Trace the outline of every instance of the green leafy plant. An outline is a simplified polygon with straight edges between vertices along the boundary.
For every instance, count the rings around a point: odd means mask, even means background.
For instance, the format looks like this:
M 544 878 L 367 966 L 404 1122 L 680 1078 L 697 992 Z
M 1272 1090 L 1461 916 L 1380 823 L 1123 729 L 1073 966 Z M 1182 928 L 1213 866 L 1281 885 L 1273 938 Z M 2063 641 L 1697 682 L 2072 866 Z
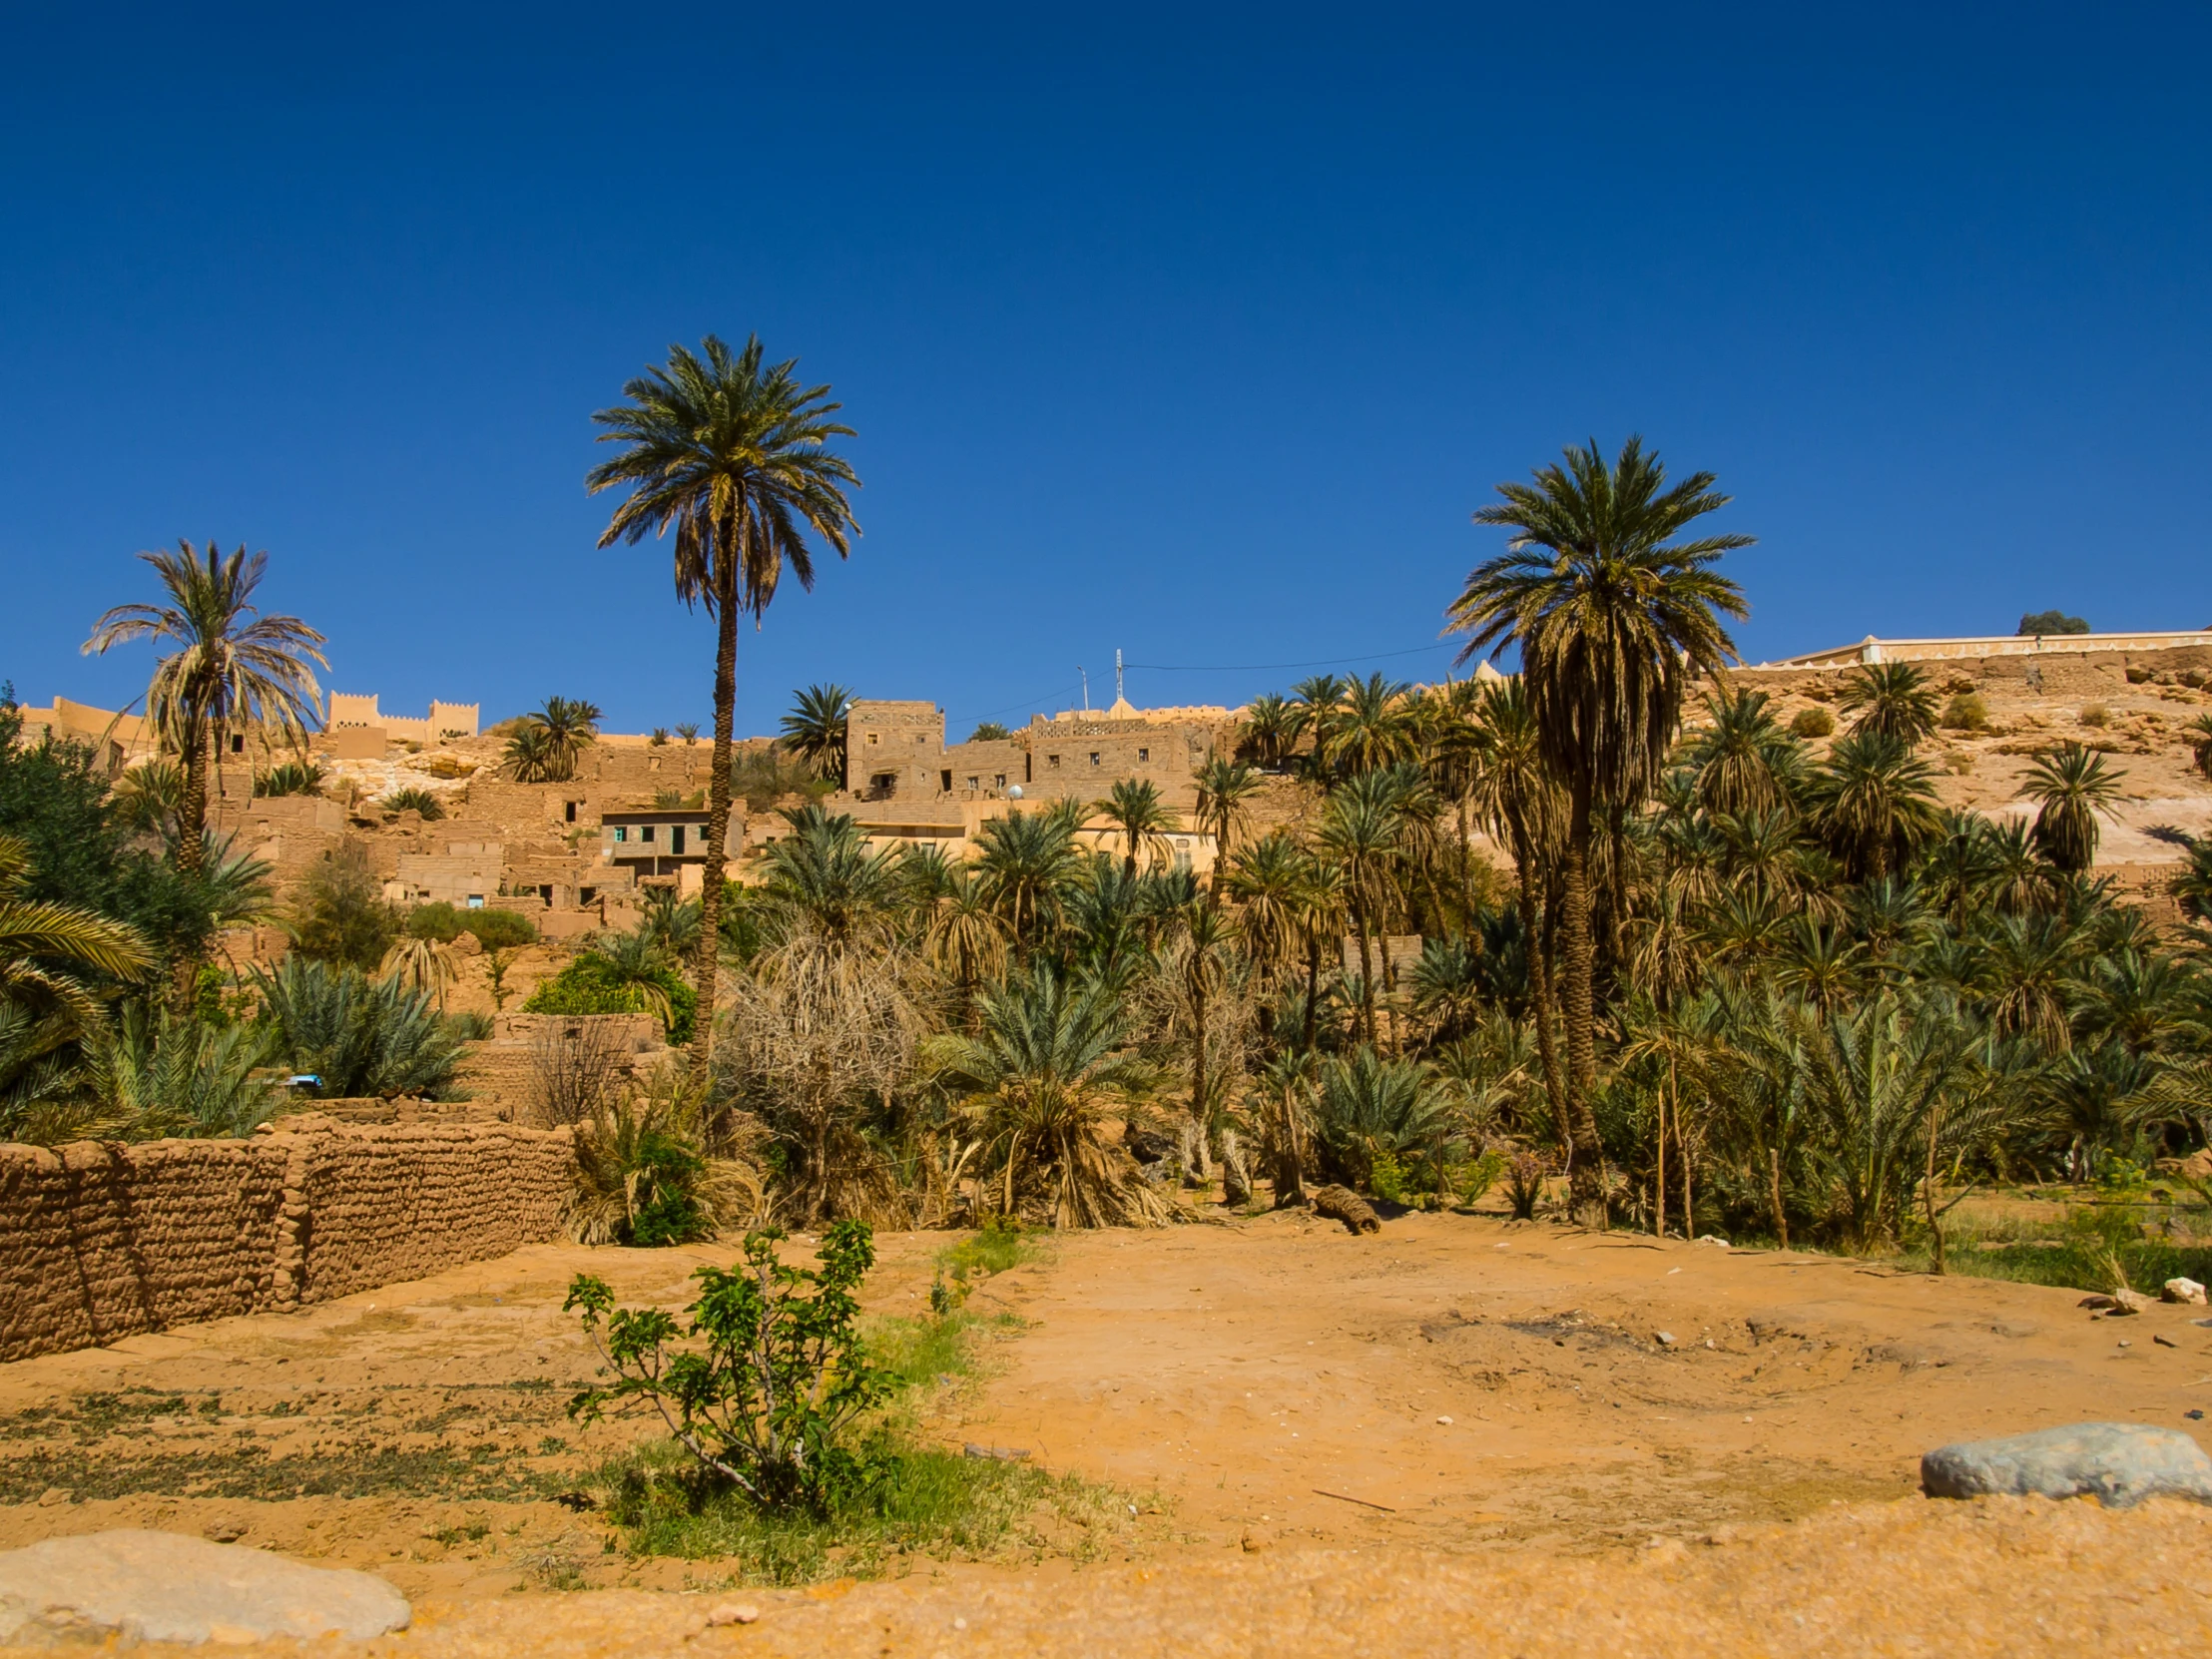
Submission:
M 652 1408 L 710 1481 L 729 1482 L 765 1510 L 825 1514 L 834 1502 L 868 1486 L 876 1473 L 875 1460 L 847 1443 L 863 1415 L 886 1395 L 889 1385 L 862 1346 L 855 1292 L 875 1259 L 869 1228 L 849 1219 L 828 1229 L 814 1270 L 783 1264 L 776 1248 L 787 1235 L 773 1228 L 749 1234 L 737 1269 L 702 1268 L 695 1276 L 701 1288 L 684 1321 L 660 1309 L 621 1310 L 604 1281 L 581 1274 L 572 1282 L 563 1311 L 579 1311 L 583 1330 L 617 1381 L 575 1394 L 568 1410 L 581 1423 L 597 1421 L 609 1405 L 638 1401 Z
M 1505 1166 L 1506 1193 L 1513 1220 L 1532 1221 L 1542 1199 L 1546 1171 L 1542 1158 L 1529 1150 L 1515 1153 Z
M 382 883 L 369 868 L 361 845 L 348 841 L 311 867 L 284 922 L 294 953 L 310 960 L 371 970 L 381 963 L 400 927 L 400 910 L 384 898 Z
M 534 991 L 524 1005 L 524 1012 L 563 1014 L 653 1013 L 663 1020 L 669 1042 L 679 1047 L 690 1041 L 695 1021 L 696 991 L 662 957 L 651 961 L 628 961 L 594 950 L 582 953 Z
M 1502 1153 L 1491 1149 L 1457 1167 L 1454 1189 L 1459 1204 L 1472 1209 L 1490 1190 L 1507 1167 L 1508 1161 Z
M 256 797 L 278 798 L 321 795 L 324 778 L 323 769 L 317 764 L 309 762 L 287 761 L 255 775 L 253 793 Z
M 401 789 L 386 797 L 380 804 L 384 811 L 394 814 L 412 810 L 426 823 L 442 821 L 446 815 L 442 804 L 432 792 L 422 787 L 409 787 Z
M 326 1098 L 436 1094 L 446 1089 L 460 1060 L 464 1037 L 435 1012 L 429 995 L 408 990 L 396 979 L 373 980 L 353 967 L 309 960 L 293 954 L 273 972 L 254 975 L 266 1019 L 277 1032 L 277 1052 L 294 1071 L 320 1077 L 319 1094 Z
M 517 948 L 537 941 L 538 933 L 534 923 L 522 913 L 499 907 L 464 908 L 442 900 L 416 906 L 408 915 L 406 930 L 410 935 L 450 943 L 464 932 L 474 935 L 485 951 Z
M 570 1231 L 580 1242 L 654 1248 L 697 1242 L 714 1237 L 723 1222 L 742 1219 L 758 1210 L 761 1188 L 749 1167 L 731 1158 L 710 1156 L 699 1094 L 666 1065 L 642 1088 L 629 1088 L 595 1104 L 576 1127 L 577 1187 L 570 1214 Z
M 1836 727 L 1834 716 L 1827 709 L 1814 707 L 1801 710 L 1792 718 L 1789 729 L 1794 736 L 1803 739 L 1818 739 L 1832 736 Z

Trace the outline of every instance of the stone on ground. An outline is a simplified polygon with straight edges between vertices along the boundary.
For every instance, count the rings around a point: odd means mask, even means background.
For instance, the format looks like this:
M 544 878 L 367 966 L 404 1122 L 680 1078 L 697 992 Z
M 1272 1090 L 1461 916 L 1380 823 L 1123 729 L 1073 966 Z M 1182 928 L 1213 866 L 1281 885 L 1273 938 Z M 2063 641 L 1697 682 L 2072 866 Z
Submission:
M 2172 1429 L 2125 1423 L 2082 1423 L 2009 1437 L 1942 1446 L 1923 1455 L 1921 1481 L 1928 1496 L 1961 1498 L 1990 1495 L 2039 1496 L 2056 1499 L 2093 1494 L 2105 1507 L 2126 1508 L 2158 1494 L 2212 1504 L 2212 1461 L 2189 1434 Z
M 2161 1298 L 2165 1303 L 2203 1306 L 2207 1301 L 2207 1294 L 2205 1285 L 2185 1277 L 2176 1277 L 2166 1281 L 2162 1287 Z
M 408 1626 L 410 1605 L 390 1583 L 360 1571 L 314 1567 L 263 1550 L 152 1530 L 113 1530 L 55 1539 L 0 1554 L 0 1644 L 44 1645 L 60 1641 L 100 1641 L 107 1637 L 180 1643 L 239 1642 L 275 1636 L 312 1637 L 330 1633 L 362 1640 Z

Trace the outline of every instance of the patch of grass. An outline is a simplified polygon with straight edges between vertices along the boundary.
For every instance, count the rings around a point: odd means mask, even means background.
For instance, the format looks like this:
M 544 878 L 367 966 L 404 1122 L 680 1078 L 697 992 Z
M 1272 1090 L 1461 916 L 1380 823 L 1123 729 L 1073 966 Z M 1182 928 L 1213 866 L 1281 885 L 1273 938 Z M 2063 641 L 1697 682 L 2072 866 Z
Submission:
M 991 1218 L 981 1231 L 938 1252 L 934 1261 L 940 1270 L 958 1279 L 992 1276 L 1038 1258 L 1041 1249 L 1035 1234 L 1022 1231 L 1018 1223 L 1005 1218 Z
M 1007 1313 L 987 1318 L 956 1310 L 941 1317 L 912 1318 L 882 1317 L 866 1322 L 863 1336 L 870 1360 L 888 1374 L 899 1390 L 927 1385 L 944 1378 L 971 1376 L 978 1368 L 974 1342 L 980 1334 L 1011 1335 L 1022 1329 L 1018 1317 Z
M 606 1471 L 610 1518 L 625 1529 L 633 1553 L 727 1562 L 741 1580 L 776 1585 L 802 1584 L 835 1576 L 874 1577 L 897 1569 L 902 1557 L 917 1555 L 940 1560 L 1065 1555 L 1081 1560 L 1094 1558 L 1127 1537 L 1135 1528 L 1134 1505 L 1123 1495 L 1072 1474 L 1054 1474 L 1016 1462 L 973 1458 L 900 1439 L 870 1446 L 881 1473 L 868 1490 L 843 1499 L 827 1514 L 765 1512 L 734 1490 L 711 1490 L 693 1476 L 693 1459 L 674 1442 L 656 1442 Z
M 1950 1273 L 2101 1293 L 2116 1290 L 2115 1279 L 2123 1276 L 2129 1288 L 2153 1294 L 2170 1278 L 2183 1277 L 2212 1283 L 2212 1245 L 2189 1235 L 2181 1208 L 2119 1203 L 2070 1205 L 2061 1221 L 2046 1218 L 1994 1219 L 1946 1228 L 1946 1267 Z M 1925 1242 L 1919 1240 L 1900 1265 L 1924 1271 L 1932 1259 Z

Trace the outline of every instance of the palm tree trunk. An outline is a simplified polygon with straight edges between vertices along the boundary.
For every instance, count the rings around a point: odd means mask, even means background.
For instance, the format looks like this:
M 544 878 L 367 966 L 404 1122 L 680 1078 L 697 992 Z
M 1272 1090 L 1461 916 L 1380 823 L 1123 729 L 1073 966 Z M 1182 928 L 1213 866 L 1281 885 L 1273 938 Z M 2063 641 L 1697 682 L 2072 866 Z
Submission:
M 194 721 L 187 738 L 189 749 L 177 758 L 182 782 L 178 834 L 174 855 L 177 868 L 195 886 L 205 874 L 206 830 L 209 802 L 208 776 L 210 740 L 205 719 Z M 190 1012 L 196 1001 L 204 940 L 197 936 L 181 951 L 172 966 L 171 1005 L 180 1016 Z
M 1687 1241 L 1696 1239 L 1694 1217 L 1694 1176 L 1690 1144 L 1683 1127 L 1679 1099 L 1674 1107 L 1676 1144 L 1682 1170 L 1684 1236 Z
M 1563 863 L 1564 1007 L 1568 1055 L 1568 1115 L 1564 1127 L 1569 1141 L 1571 1206 L 1580 1225 L 1602 1228 L 1606 1220 L 1603 1153 L 1594 1115 L 1595 1078 L 1592 911 L 1587 861 L 1591 838 L 1591 806 L 1587 784 L 1577 784 Z
M 1789 1249 L 1789 1233 L 1783 1186 L 1783 1156 L 1779 1138 L 1776 1145 L 1769 1149 L 1769 1177 L 1771 1214 L 1780 1248 Z
M 1534 892 L 1535 858 L 1524 834 L 1516 833 L 1514 851 L 1518 889 L 1516 906 L 1521 922 L 1535 997 L 1535 1025 L 1540 1059 L 1554 1123 L 1564 1126 L 1566 1119 L 1565 1091 L 1561 1074 L 1554 1032 L 1555 1004 L 1546 939 L 1539 931 Z
M 1362 967 L 1362 1008 L 1364 1036 L 1371 1049 L 1378 1046 L 1376 1021 L 1374 976 L 1369 921 L 1364 899 L 1355 898 L 1353 910 L 1360 947 Z
M 1669 1088 L 1661 1093 L 1658 1105 L 1658 1120 L 1656 1142 L 1655 1196 L 1655 1237 L 1664 1239 L 1666 1212 L 1666 1142 L 1668 1111 L 1668 1097 L 1672 1090 L 1674 1070 L 1671 1059 L 1669 1065 Z
M 1203 1146 L 1208 1138 L 1206 1095 L 1206 1069 L 1205 994 L 1202 974 L 1194 974 L 1192 984 L 1194 1019 L 1192 1070 L 1192 1114 L 1198 1125 L 1198 1133 Z
M 737 621 L 733 573 L 725 575 L 717 608 L 718 643 L 714 693 L 714 736 L 707 832 L 708 860 L 702 894 L 701 931 L 694 964 L 697 1010 L 690 1071 L 692 1085 L 704 1089 L 710 1081 L 719 957 L 719 922 L 723 906 L 724 856 L 732 806 L 731 775 L 734 740 L 735 669 L 737 650 Z
M 1303 1049 L 1310 1054 L 1315 1048 L 1317 1034 L 1318 1002 L 1318 982 L 1321 959 L 1321 938 L 1318 928 L 1309 928 L 1308 933 L 1308 955 L 1307 992 L 1303 1024 Z
M 1471 852 L 1469 844 L 1469 821 L 1467 799 L 1463 794 L 1457 804 L 1458 852 L 1457 857 L 1461 903 L 1462 907 L 1460 922 L 1462 929 L 1471 927 L 1473 912 L 1471 889 Z

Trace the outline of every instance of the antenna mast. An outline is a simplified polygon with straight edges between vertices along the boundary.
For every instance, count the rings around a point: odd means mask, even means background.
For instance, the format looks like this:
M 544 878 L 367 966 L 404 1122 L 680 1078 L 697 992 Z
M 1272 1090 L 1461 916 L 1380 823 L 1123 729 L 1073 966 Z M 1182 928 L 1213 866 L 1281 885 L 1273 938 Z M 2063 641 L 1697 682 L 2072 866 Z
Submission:
M 1123 654 L 1121 648 L 1117 648 L 1115 654 L 1116 700 L 1120 702 L 1126 702 L 1123 681 Z
M 1087 672 L 1082 666 L 1078 664 L 1078 672 L 1082 682 L 1082 707 L 1085 714 L 1091 710 L 1088 699 L 1087 678 Z

